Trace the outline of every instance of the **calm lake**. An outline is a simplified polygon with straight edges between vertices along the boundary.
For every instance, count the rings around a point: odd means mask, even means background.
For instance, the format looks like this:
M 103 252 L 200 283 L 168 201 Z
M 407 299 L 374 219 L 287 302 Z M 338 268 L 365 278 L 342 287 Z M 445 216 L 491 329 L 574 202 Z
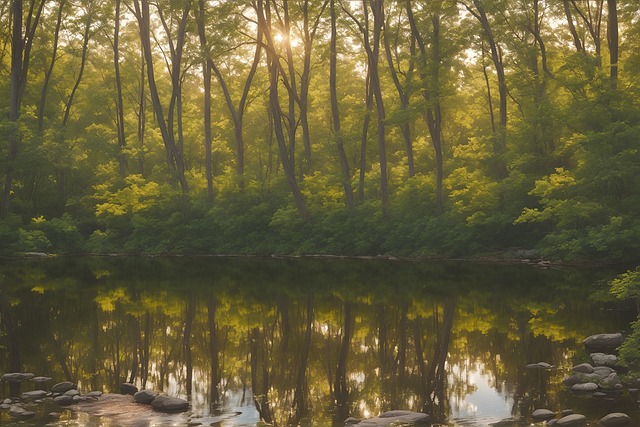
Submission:
M 581 340 L 592 334 L 627 330 L 636 313 L 629 307 L 612 300 L 602 283 L 621 271 L 598 269 L 543 269 L 528 265 L 477 264 L 468 262 L 422 262 L 346 259 L 81 257 L 3 261 L 0 265 L 0 297 L 5 321 L 0 326 L 0 373 L 19 370 L 52 377 L 54 382 L 72 379 L 81 391 L 117 392 L 123 381 L 190 400 L 191 412 L 167 418 L 167 425 L 214 424 L 225 427 L 271 425 L 338 426 L 348 416 L 369 417 L 394 408 L 430 413 L 438 424 L 453 426 L 485 426 L 513 416 L 529 416 L 536 407 L 559 411 L 569 408 L 589 416 L 591 426 L 607 412 L 626 411 L 640 425 L 635 396 L 598 397 L 571 394 L 561 382 L 572 366 L 590 360 Z M 119 422 L 63 410 L 61 419 L 48 425 L 118 426 Z M 557 368 L 549 371 L 526 369 L 527 363 L 548 362 Z M 0 413 L 0 425 L 11 424 L 7 411 Z M 9 396 L 9 386 L 0 386 L 0 399 Z M 39 413 L 31 423 L 42 426 L 46 420 Z M 25 380 L 21 390 L 33 390 L 33 384 Z

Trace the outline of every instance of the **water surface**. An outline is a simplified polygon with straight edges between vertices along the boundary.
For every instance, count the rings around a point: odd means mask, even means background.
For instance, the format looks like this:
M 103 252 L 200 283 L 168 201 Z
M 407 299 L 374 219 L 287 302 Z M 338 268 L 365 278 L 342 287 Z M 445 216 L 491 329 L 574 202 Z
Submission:
M 589 360 L 581 341 L 590 334 L 624 330 L 635 313 L 608 299 L 598 280 L 609 279 L 617 272 L 594 269 L 541 269 L 533 266 L 444 262 L 433 263 L 377 260 L 238 258 L 131 258 L 89 257 L 9 261 L 0 265 L 2 309 L 6 314 L 0 338 L 0 371 L 7 372 L 19 370 L 76 382 L 80 391 L 118 392 L 119 384 L 126 381 L 192 401 L 192 411 L 167 420 L 167 424 L 217 423 L 224 427 L 272 425 L 335 426 L 349 416 L 368 417 L 396 408 L 430 413 L 436 422 L 453 426 L 484 426 L 512 416 L 527 416 L 541 406 L 558 412 L 569 407 L 590 417 L 592 423 L 613 410 L 627 412 L 639 422 L 633 397 L 625 394 L 615 399 L 571 395 L 560 382 L 571 366 Z M 112 420 L 64 411 L 62 420 L 49 425 L 118 425 Z M 545 361 L 557 367 L 552 371 L 526 370 L 525 365 Z M 1 413 L 0 423 L 10 423 L 7 413 Z M 3 385 L 0 396 L 8 396 L 9 388 Z M 33 423 L 44 423 L 40 413 Z M 24 382 L 23 391 L 34 388 Z

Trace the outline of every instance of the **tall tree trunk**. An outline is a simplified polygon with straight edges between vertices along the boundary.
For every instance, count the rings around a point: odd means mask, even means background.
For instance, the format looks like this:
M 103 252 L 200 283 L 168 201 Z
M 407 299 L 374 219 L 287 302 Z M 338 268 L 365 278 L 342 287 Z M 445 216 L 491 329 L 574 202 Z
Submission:
M 400 102 L 400 109 L 403 111 L 407 111 L 409 104 L 409 98 L 399 79 L 394 63 L 389 40 L 390 37 L 387 29 L 387 25 L 385 23 L 384 30 L 384 42 L 385 54 L 389 68 L 390 73 L 398 94 Z M 403 121 L 400 125 L 401 130 L 405 144 L 407 153 L 407 157 L 408 173 L 410 178 L 415 175 L 415 168 L 413 156 L 413 145 L 411 135 L 410 125 L 408 121 Z M 414 44 L 415 37 L 412 37 L 412 47 Z M 410 81 L 408 77 L 406 81 Z
M 44 80 L 41 92 L 41 95 L 38 110 L 38 128 L 39 132 L 43 132 L 44 128 L 44 112 L 46 105 L 46 98 L 52 74 L 57 58 L 57 53 L 59 41 L 59 37 L 63 13 L 63 9 L 66 3 L 66 0 L 60 0 L 58 10 L 55 30 L 54 31 L 54 38 L 52 50 L 51 60 L 45 72 Z
M 88 51 L 88 45 L 90 38 L 90 31 L 93 18 L 92 13 L 87 13 L 87 16 L 83 33 L 83 41 L 80 67 L 73 87 L 65 105 L 62 122 L 63 134 L 64 139 L 64 131 L 69 122 L 71 111 L 77 90 L 82 80 L 87 59 Z
M 332 120 L 333 132 L 341 168 L 342 176 L 341 178 L 345 194 L 345 203 L 350 210 L 354 206 L 353 193 L 351 182 L 351 175 L 345 150 L 341 132 L 341 122 L 340 118 L 337 94 L 337 55 L 336 50 L 337 36 L 336 21 L 335 0 L 331 0 L 330 8 L 331 16 L 330 62 L 330 91 Z
M 116 100 L 117 118 L 116 122 L 118 139 L 119 151 L 118 159 L 119 165 L 119 172 L 121 177 L 126 177 L 126 163 L 127 163 L 124 151 L 126 147 L 123 99 L 122 90 L 122 85 L 120 69 L 119 41 L 120 25 L 120 12 L 121 0 L 116 0 L 114 21 L 115 22 L 113 48 L 116 91 Z
M 12 0 L 12 7 L 13 18 L 12 39 L 11 74 L 9 108 L 9 120 L 16 124 L 10 131 L 9 140 L 9 148 L 7 162 L 8 163 L 5 178 L 5 183 L 2 202 L 1 217 L 5 217 L 10 212 L 10 208 L 14 169 L 14 163 L 16 159 L 19 145 L 21 140 L 20 130 L 17 124 L 20 115 L 20 108 L 22 80 L 22 58 L 23 52 L 22 23 L 23 7 L 22 0 Z
M 617 7 L 616 0 L 607 0 L 608 12 L 607 37 L 610 59 L 610 75 L 611 87 L 614 91 L 617 87 L 618 71 L 618 28 Z
M 213 201 L 214 197 L 212 162 L 212 141 L 211 118 L 211 95 L 212 61 L 206 36 L 205 25 L 205 0 L 198 0 L 197 5 L 196 18 L 202 58 L 203 82 L 204 91 L 203 108 L 203 119 L 205 142 L 205 167 L 207 183 L 207 193 L 210 201 Z
M 138 22 L 141 41 L 146 65 L 147 77 L 152 104 L 160 130 L 167 155 L 167 160 L 169 167 L 174 168 L 177 173 L 177 178 L 183 192 L 187 193 L 189 189 L 184 173 L 184 164 L 175 142 L 175 136 L 170 132 L 166 121 L 155 78 L 153 55 L 150 38 L 150 19 L 149 0 L 133 0 L 135 16 Z M 172 98 L 176 95 L 172 92 Z
M 575 48 L 577 52 L 584 52 L 583 44 L 579 36 L 574 23 L 570 7 L 570 0 L 563 0 L 563 6 L 568 26 L 571 34 L 573 38 Z
M 354 317 L 352 312 L 350 303 L 344 301 L 343 306 L 344 317 L 341 341 L 338 356 L 333 390 L 335 410 L 334 415 L 334 423 L 343 423 L 345 419 L 349 416 L 349 392 L 347 384 L 347 364 L 349 352 L 353 335 L 354 323 Z
M 191 343 L 192 328 L 195 316 L 196 306 L 196 300 L 193 294 L 188 297 L 186 316 L 183 340 L 186 370 L 186 391 L 188 396 L 191 396 L 193 389 L 193 363 Z

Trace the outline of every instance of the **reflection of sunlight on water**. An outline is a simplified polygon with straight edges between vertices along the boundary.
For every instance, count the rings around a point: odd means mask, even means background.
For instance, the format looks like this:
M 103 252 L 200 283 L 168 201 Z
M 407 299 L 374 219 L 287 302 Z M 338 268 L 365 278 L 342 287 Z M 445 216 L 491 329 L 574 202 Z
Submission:
M 467 385 L 467 390 L 453 391 L 450 397 L 451 407 L 451 420 L 459 425 L 472 426 L 483 426 L 507 418 L 511 417 L 511 409 L 514 401 L 510 395 L 504 395 L 495 390 L 505 390 L 504 384 L 496 384 L 496 379 L 491 376 L 482 363 L 468 360 L 461 365 L 455 364 L 449 368 L 450 384 L 456 383 L 452 378 L 464 378 Z

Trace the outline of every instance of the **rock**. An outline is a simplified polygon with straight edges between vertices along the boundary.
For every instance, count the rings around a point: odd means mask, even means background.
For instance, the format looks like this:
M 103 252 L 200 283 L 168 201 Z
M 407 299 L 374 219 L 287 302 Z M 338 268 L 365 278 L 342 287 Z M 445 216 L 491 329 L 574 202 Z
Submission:
M 127 394 L 134 395 L 138 390 L 138 389 L 134 384 L 130 383 L 122 383 L 120 386 L 120 393 L 123 394 Z
M 551 419 L 553 420 L 548 420 L 546 423 L 547 427 L 550 427 L 556 425 L 558 420 L 556 419 Z
M 54 412 L 50 412 L 48 415 L 48 417 L 52 420 L 56 420 L 60 419 L 61 415 L 60 413 Z
M 587 374 L 594 373 L 594 369 L 593 366 L 587 363 L 582 363 L 571 368 L 571 372 L 582 373 Z
M 73 397 L 81 394 L 80 393 L 78 390 L 74 389 L 70 389 L 64 393 L 64 395 Z
M 48 394 L 46 391 L 42 390 L 35 390 L 33 391 L 25 392 L 20 395 L 21 400 L 32 400 L 44 398 Z
M 619 388 L 620 385 L 621 387 L 621 381 L 617 374 L 616 373 L 612 373 L 600 382 L 598 384 L 601 388 L 609 390 Z
M 188 401 L 179 398 L 163 396 L 156 396 L 151 403 L 151 406 L 156 410 L 162 412 L 182 412 L 188 410 L 190 405 Z
M 555 366 L 545 362 L 537 362 L 539 363 L 530 364 L 526 365 L 526 368 L 529 369 L 553 369 Z
M 8 410 L 12 407 L 11 406 L 10 404 L 9 404 L 4 403 L 0 404 L 0 410 L 3 411 Z
M 565 427 L 572 426 L 581 426 L 585 424 L 587 420 L 586 416 L 579 414 L 572 414 L 561 418 L 557 421 L 556 425 Z
M 555 417 L 555 413 L 553 411 L 546 409 L 535 409 L 531 415 L 535 420 L 547 420 L 551 419 Z
M 72 396 L 62 395 L 54 398 L 53 401 L 56 404 L 60 406 L 66 406 L 70 405 L 74 403 L 73 398 Z
M 356 424 L 360 422 L 362 420 L 354 417 L 348 417 L 348 418 L 344 420 L 344 422 L 345 426 L 350 425 Z
M 571 390 L 581 392 L 592 392 L 597 390 L 598 389 L 598 385 L 594 383 L 588 382 L 590 383 L 586 383 L 576 384 L 571 387 Z
M 32 373 L 4 373 L 0 379 L 1 380 L 7 382 L 21 382 L 35 377 L 36 376 Z
M 86 396 L 92 398 L 97 398 L 101 396 L 102 396 L 103 392 L 101 391 L 92 391 L 88 393 L 87 392 Z
M 598 334 L 587 337 L 583 342 L 584 345 L 590 348 L 599 349 L 615 349 L 620 346 L 623 342 L 623 338 L 621 333 L 607 333 L 603 334 Z
M 51 377 L 42 376 L 32 377 L 31 381 L 38 383 L 45 383 L 49 382 L 53 380 Z
M 417 412 L 398 410 L 392 410 L 384 413 L 377 417 L 361 420 L 355 423 L 351 423 L 348 425 L 354 425 L 360 427 L 381 427 L 401 425 L 404 426 L 426 426 L 430 425 L 430 416 L 426 414 Z
M 11 404 L 13 403 L 12 399 L 8 398 L 6 398 L 1 402 L 4 404 Z
M 136 403 L 147 404 L 151 404 L 151 402 L 160 394 L 156 392 L 151 390 L 140 390 L 134 394 L 134 400 Z
M 609 427 L 622 426 L 629 424 L 631 422 L 631 418 L 627 414 L 623 413 L 610 413 L 604 417 L 599 420 L 599 424 Z
M 36 415 L 36 413 L 31 411 L 28 411 L 16 405 L 12 405 L 8 412 L 8 413 L 11 417 L 16 418 L 20 420 L 25 420 L 31 418 Z
M 564 385 L 568 387 L 572 387 L 573 385 L 578 384 L 582 382 L 580 376 L 576 374 L 572 375 L 564 378 L 563 381 Z
M 617 356 L 612 354 L 598 353 L 590 353 L 590 357 L 594 365 L 600 366 L 615 367 L 617 364 Z
M 61 382 L 56 384 L 52 386 L 51 391 L 54 393 L 64 393 L 70 390 L 75 389 L 76 389 L 76 385 L 74 383 L 67 381 L 63 382 Z

